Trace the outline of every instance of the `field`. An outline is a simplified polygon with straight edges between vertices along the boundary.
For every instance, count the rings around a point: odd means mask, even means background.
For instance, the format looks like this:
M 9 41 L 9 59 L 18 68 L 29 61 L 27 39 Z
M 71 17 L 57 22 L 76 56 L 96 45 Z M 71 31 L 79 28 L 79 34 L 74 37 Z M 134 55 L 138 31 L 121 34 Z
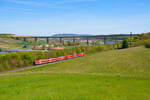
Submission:
M 15 38 L 12 34 L 11 38 L 10 36 L 6 37 L 5 35 L 3 36 L 2 37 L 0 33 L 0 48 L 11 49 L 23 49 L 23 45 L 24 47 L 25 45 L 29 47 L 32 47 L 34 44 L 34 39 L 27 39 L 27 41 L 23 41 L 23 39 L 20 40 L 12 39 Z M 36 42 L 40 45 L 42 45 L 46 44 L 46 40 L 44 39 L 38 39 L 38 42 Z
M 21 40 L 17 40 L 9 38 L 4 37 L 0 37 L 0 48 L 14 49 L 23 49 L 23 46 L 27 44 L 29 42 L 24 42 Z
M 118 50 L 114 50 L 97 53 L 88 55 L 84 57 L 79 58 L 62 62 L 56 64 L 44 65 L 41 67 L 27 70 L 18 72 L 4 73 L 0 74 L 0 100 L 149 100 L 150 98 L 150 50 L 143 47 L 135 47 L 137 48 Z

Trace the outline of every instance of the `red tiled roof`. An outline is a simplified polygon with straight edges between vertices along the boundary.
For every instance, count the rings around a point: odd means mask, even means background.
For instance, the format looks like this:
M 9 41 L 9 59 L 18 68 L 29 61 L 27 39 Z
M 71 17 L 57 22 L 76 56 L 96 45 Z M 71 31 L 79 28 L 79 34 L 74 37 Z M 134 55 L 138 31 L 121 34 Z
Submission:
M 64 50 L 64 48 L 51 48 L 51 50 Z

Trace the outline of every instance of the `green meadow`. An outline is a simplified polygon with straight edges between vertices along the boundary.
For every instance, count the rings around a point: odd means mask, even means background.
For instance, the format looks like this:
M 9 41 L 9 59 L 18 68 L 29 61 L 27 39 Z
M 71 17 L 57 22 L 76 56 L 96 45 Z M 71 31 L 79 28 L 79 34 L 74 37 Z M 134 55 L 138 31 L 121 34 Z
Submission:
M 87 55 L 83 57 L 78 58 L 54 64 L 44 65 L 40 67 L 17 72 L 1 73 L 0 76 L 0 100 L 150 100 L 150 50 L 143 47 L 138 47 L 134 48 L 118 50 L 113 50 L 96 53 Z

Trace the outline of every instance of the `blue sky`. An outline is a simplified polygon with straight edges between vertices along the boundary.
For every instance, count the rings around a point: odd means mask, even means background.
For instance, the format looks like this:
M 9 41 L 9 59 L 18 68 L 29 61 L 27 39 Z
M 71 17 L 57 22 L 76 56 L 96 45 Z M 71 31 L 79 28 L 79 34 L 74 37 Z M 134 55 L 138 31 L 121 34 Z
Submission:
M 93 34 L 121 34 L 128 33 L 131 31 L 134 33 L 150 32 L 150 0 L 0 0 L 0 33 L 13 33 L 31 35 L 49 35 L 57 33 L 72 33 Z

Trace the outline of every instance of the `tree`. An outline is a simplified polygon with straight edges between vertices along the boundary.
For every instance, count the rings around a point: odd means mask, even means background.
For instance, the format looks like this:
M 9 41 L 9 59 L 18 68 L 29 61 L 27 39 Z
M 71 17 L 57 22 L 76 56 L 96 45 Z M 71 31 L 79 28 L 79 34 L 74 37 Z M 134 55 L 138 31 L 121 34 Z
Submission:
M 73 46 L 73 43 L 69 41 L 67 43 L 68 46 Z
M 0 48 L 0 52 L 2 52 L 2 48 Z
M 47 47 L 44 45 L 43 44 L 41 49 L 43 50 L 46 50 Z
M 128 40 L 124 40 L 122 43 L 122 48 L 124 49 L 125 48 L 129 48 Z
M 33 48 L 31 49 L 36 50 L 38 46 L 38 43 L 36 42 L 33 43 Z

